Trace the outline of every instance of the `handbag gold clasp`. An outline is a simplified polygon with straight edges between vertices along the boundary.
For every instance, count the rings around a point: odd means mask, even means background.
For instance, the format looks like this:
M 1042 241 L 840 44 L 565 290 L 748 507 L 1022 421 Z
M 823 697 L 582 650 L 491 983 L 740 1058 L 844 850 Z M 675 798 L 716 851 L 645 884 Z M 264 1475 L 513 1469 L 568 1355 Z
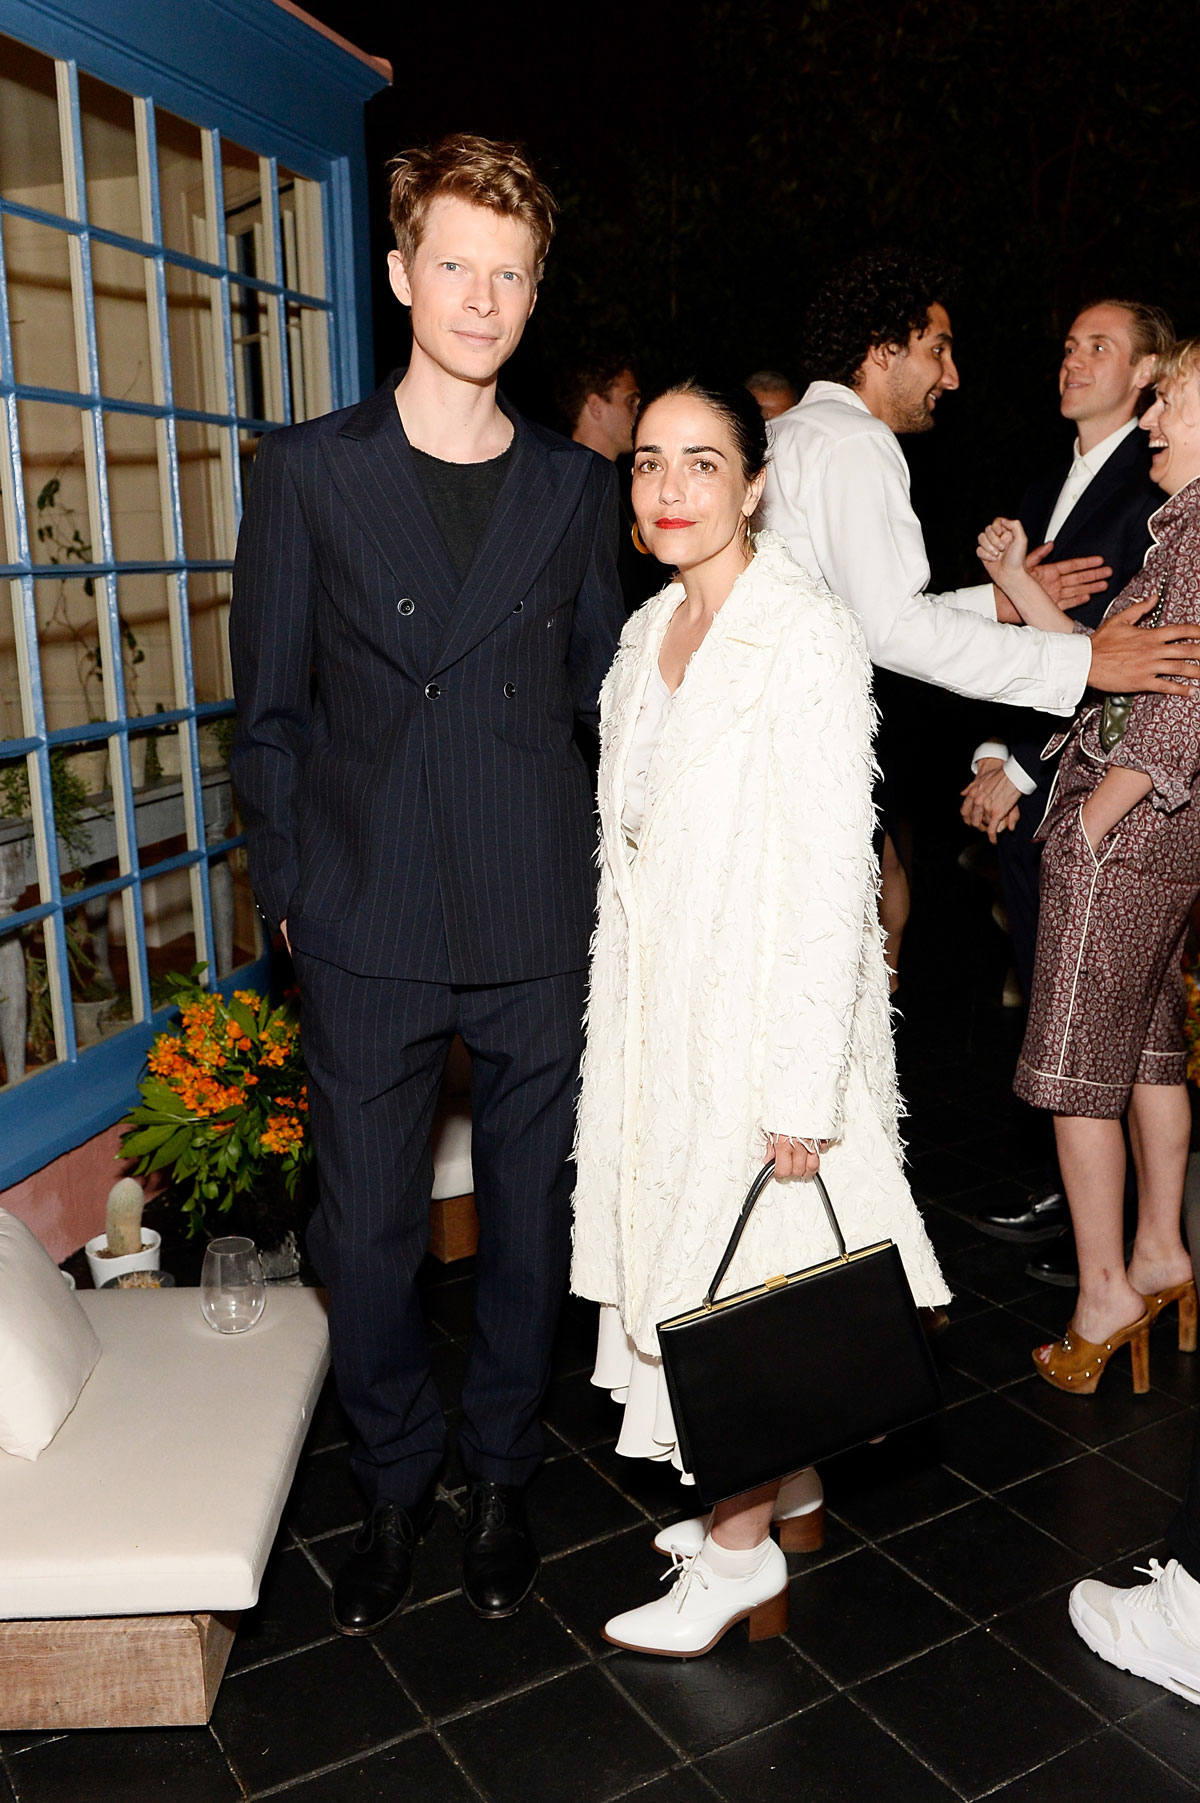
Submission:
M 786 1286 L 788 1280 L 786 1275 L 782 1274 L 778 1274 L 765 1280 L 762 1286 L 764 1290 L 773 1290 L 777 1288 Z

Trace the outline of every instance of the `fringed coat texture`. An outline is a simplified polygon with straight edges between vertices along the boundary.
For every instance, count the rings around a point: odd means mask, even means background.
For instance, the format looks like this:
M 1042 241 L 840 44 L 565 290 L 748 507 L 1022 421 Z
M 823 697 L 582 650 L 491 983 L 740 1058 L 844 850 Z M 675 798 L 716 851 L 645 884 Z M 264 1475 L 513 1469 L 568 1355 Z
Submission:
M 772 1131 L 831 1139 L 821 1167 L 849 1245 L 896 1240 L 918 1305 L 944 1303 L 949 1295 L 902 1171 L 897 1090 L 873 851 L 871 671 L 861 627 L 851 610 L 796 564 L 780 536 L 767 531 L 687 668 L 650 768 L 637 853 L 631 856 L 621 827 L 626 762 L 646 687 L 683 586 L 673 583 L 629 620 L 601 696 L 599 917 L 593 947 L 578 1133 L 572 1289 L 616 1308 L 640 1352 L 658 1355 L 656 1323 L 700 1302 Z M 722 1294 L 813 1264 L 837 1250 L 813 1185 L 773 1182 L 756 1208 Z

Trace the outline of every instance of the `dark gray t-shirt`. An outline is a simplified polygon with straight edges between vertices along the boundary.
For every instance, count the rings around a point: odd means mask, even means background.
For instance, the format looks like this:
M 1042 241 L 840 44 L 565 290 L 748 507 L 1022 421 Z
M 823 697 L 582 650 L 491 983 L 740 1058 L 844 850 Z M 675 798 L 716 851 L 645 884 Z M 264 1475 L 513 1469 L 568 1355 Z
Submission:
M 415 448 L 412 453 L 425 498 L 460 579 L 464 580 L 472 564 L 510 465 L 515 445 L 515 434 L 513 441 L 499 457 L 484 462 L 463 464 L 443 461 Z

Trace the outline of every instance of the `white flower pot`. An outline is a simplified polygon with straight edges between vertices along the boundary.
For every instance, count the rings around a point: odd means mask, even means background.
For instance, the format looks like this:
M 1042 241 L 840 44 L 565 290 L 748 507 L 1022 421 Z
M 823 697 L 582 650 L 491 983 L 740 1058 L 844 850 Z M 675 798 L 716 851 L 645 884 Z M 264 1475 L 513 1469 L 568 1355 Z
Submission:
M 135 1270 L 158 1270 L 160 1266 L 161 1237 L 158 1232 L 142 1227 L 142 1252 L 117 1257 L 97 1256 L 107 1246 L 106 1232 L 87 1240 L 85 1251 L 95 1287 L 99 1290 L 107 1280 Z

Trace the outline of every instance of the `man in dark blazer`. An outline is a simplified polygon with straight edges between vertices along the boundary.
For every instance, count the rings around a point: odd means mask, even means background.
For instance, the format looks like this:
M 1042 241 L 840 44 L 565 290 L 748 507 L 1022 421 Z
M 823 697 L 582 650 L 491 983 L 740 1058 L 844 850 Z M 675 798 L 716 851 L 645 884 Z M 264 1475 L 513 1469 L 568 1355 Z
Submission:
M 1084 309 L 1069 328 L 1059 372 L 1060 412 L 1077 427 L 1073 448 L 1027 490 L 1018 512 L 1032 545 L 1050 544 L 1055 558 L 1101 556 L 1108 580 L 1072 617 L 1091 629 L 1098 626 L 1110 603 L 1141 566 L 1150 543 L 1149 518 L 1163 502 L 1162 491 L 1150 480 L 1148 440 L 1136 422 L 1150 396 L 1155 360 L 1174 337 L 1169 319 L 1158 309 L 1139 302 L 1101 301 Z M 997 844 L 1005 902 L 1019 980 L 1026 998 L 1031 992 L 1038 923 L 1040 847 L 1033 838 L 1045 812 L 1057 762 L 1041 758 L 1046 741 L 1063 727 L 1061 719 L 1031 710 L 1009 709 L 996 736 L 978 747 L 974 760 L 975 779 L 966 792 L 962 816 L 988 832 Z M 1070 1215 L 1056 1166 L 1051 1167 L 1044 1182 L 1015 1209 L 984 1209 L 977 1218 L 982 1231 L 1029 1246 L 1064 1235 Z M 1072 1244 L 1068 1242 L 1050 1258 L 1037 1260 L 1030 1269 L 1049 1280 L 1074 1281 Z
M 296 962 L 320 1196 L 308 1248 L 331 1293 L 330 1334 L 339 1396 L 357 1435 L 351 1463 L 372 1507 L 331 1596 L 334 1625 L 345 1634 L 371 1634 L 401 1608 L 444 1458 L 445 1428 L 414 1278 L 427 1246 L 431 1182 L 430 1127 L 448 1050 L 459 1033 L 472 1055 L 472 1159 L 481 1238 L 458 1444 L 469 1480 L 462 1579 L 468 1603 L 482 1616 L 510 1615 L 532 1588 L 539 1564 L 524 1512 L 524 1487 L 542 1453 L 539 1411 L 568 1265 L 571 1141 L 595 885 L 595 836 L 588 773 L 571 737 L 578 718 L 596 727 L 599 690 L 625 616 L 616 571 L 617 513 L 614 476 L 604 459 L 524 420 L 497 396 L 496 380 L 531 314 L 553 222 L 551 198 L 515 148 L 461 135 L 396 160 L 392 184 L 392 289 L 412 313 L 412 362 L 361 404 L 264 439 L 238 547 L 231 633 L 239 721 L 232 767 L 249 835 L 252 880 L 266 915 L 282 926 Z

